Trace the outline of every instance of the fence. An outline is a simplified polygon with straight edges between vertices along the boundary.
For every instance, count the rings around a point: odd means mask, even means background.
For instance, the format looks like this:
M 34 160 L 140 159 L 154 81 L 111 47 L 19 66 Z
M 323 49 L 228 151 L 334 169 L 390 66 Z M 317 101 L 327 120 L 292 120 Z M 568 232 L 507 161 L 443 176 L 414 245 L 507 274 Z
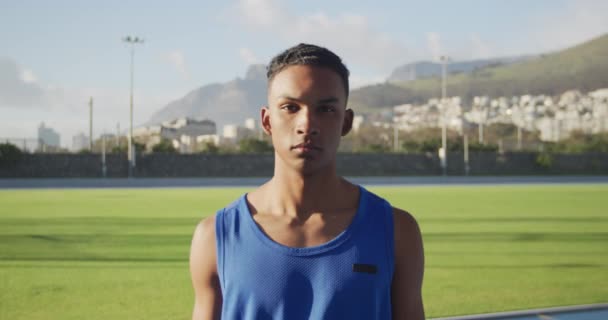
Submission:
M 254 177 L 271 176 L 274 168 L 274 156 L 270 154 L 145 154 L 137 157 L 134 177 Z M 469 154 L 469 175 L 532 175 L 555 174 L 597 175 L 608 175 L 608 154 L 602 153 L 569 154 L 508 153 L 479 152 Z M 346 176 L 410 176 L 441 175 L 442 172 L 437 154 L 398 154 L 394 153 L 378 154 L 353 154 L 338 154 L 337 159 L 338 174 Z M 15 165 L 0 165 L 0 178 L 78 178 L 104 177 L 100 154 L 23 154 Z M 128 162 L 125 154 L 106 154 L 106 176 L 111 178 L 128 177 Z M 465 175 L 465 164 L 462 153 L 449 153 L 447 175 Z

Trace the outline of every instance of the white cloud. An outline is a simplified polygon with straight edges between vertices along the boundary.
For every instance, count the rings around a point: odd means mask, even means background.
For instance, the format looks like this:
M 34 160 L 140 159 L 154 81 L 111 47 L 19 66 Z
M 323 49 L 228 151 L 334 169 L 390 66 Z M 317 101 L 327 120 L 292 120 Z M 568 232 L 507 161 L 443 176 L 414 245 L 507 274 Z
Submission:
M 250 48 L 240 48 L 239 50 L 239 54 L 242 60 L 248 64 L 248 65 L 255 64 L 259 63 L 259 60 Z
M 89 100 L 92 96 L 94 100 L 94 137 L 98 136 L 105 131 L 109 133 L 114 133 L 118 122 L 123 132 L 128 127 L 129 115 L 129 99 L 130 93 L 128 88 L 122 89 L 67 87 L 43 83 L 37 79 L 34 72 L 21 67 L 12 59 L 0 59 L 0 138 L 36 138 L 38 125 L 43 122 L 60 133 L 62 146 L 71 147 L 72 136 L 80 132 L 88 132 L 89 120 Z M 183 89 L 176 92 L 167 92 L 162 94 L 146 92 L 136 89 L 134 93 L 134 126 L 139 125 L 147 121 L 152 114 L 183 93 Z M 35 113 L 31 110 L 36 107 Z
M 23 69 L 21 73 L 21 80 L 25 83 L 37 83 L 38 81 L 37 77 L 34 74 L 31 70 L 27 69 Z
M 173 50 L 166 54 L 165 59 L 172 65 L 184 79 L 190 79 L 190 75 L 187 68 L 185 58 L 183 52 L 179 50 Z
M 45 102 L 45 90 L 37 83 L 37 79 L 31 71 L 24 68 L 15 61 L 9 58 L 0 58 L 0 108 L 39 108 L 44 106 Z
M 236 6 L 238 14 L 244 18 L 245 23 L 252 25 L 268 27 L 282 23 L 285 18 L 283 14 L 285 10 L 280 3 L 274 0 L 240 0 Z
M 8 109 L 0 118 L 0 137 L 20 137 L 35 138 L 37 134 L 37 128 L 41 121 L 60 133 L 62 146 L 71 148 L 72 137 L 80 132 L 85 132 L 88 136 L 89 128 L 89 99 L 93 96 L 93 118 L 94 138 L 105 132 L 115 134 L 117 122 L 120 126 L 123 135 L 129 127 L 129 89 L 119 90 L 100 88 L 62 88 L 54 87 L 47 92 L 48 102 L 47 107 L 36 111 L 34 116 L 31 111 L 23 109 Z M 136 90 L 134 97 L 134 126 L 140 125 L 149 119 L 151 115 L 180 95 L 156 95 Z
M 387 74 L 400 63 L 410 61 L 412 57 L 411 53 L 402 41 L 398 41 L 390 36 L 372 28 L 367 17 L 359 14 L 346 13 L 335 15 L 330 15 L 321 11 L 313 14 L 301 15 L 292 13 L 280 3 L 274 0 L 241 0 L 235 7 L 231 17 L 237 17 L 234 21 L 239 21 L 248 32 L 262 32 L 266 35 L 279 40 L 287 46 L 295 45 L 301 42 L 312 43 L 327 47 L 342 57 L 348 66 L 356 66 L 369 72 Z
M 564 49 L 584 42 L 608 32 L 608 1 L 581 0 L 577 1 L 568 2 L 566 6 L 548 12 L 543 16 L 538 17 L 532 24 L 529 38 L 530 40 L 526 47 L 533 48 L 535 53 Z M 528 52 L 532 50 L 527 49 Z

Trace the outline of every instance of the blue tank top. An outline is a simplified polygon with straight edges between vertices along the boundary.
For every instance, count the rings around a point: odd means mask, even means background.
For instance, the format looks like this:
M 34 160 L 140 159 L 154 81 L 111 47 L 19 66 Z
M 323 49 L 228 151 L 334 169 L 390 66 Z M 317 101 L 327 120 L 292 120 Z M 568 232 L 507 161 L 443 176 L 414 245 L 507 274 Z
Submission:
M 227 207 L 219 211 L 216 216 L 216 235 L 218 270 L 223 299 L 222 319 L 287 319 L 291 320 L 306 319 L 391 319 L 391 285 L 394 267 L 394 247 L 392 209 L 388 202 L 359 186 L 360 194 L 357 212 L 349 226 L 335 238 L 319 246 L 295 248 L 282 245 L 269 238 L 257 225 L 250 212 L 244 195 Z

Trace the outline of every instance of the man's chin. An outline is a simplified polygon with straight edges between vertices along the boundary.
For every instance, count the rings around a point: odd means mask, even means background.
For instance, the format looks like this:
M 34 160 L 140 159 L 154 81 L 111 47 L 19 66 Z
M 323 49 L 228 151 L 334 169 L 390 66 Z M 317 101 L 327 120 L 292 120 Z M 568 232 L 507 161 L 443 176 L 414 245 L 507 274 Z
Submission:
M 291 152 L 293 153 L 277 154 L 278 158 L 277 160 L 282 162 L 282 167 L 291 171 L 295 171 L 301 175 L 308 176 L 316 174 L 320 172 L 325 172 L 327 168 L 332 166 L 332 160 L 325 157 L 319 152 L 311 153 Z
M 296 155 L 296 158 L 301 160 L 304 161 L 308 162 L 315 161 L 317 157 L 315 155 L 311 154 L 307 154 L 301 153 Z
M 298 149 L 292 149 L 291 151 L 297 158 L 309 160 L 314 160 L 321 157 L 323 152 L 319 149 L 310 149 L 306 150 Z
M 329 167 L 331 163 L 327 161 L 322 161 L 322 159 L 311 157 L 303 157 L 298 158 L 293 164 L 292 168 L 299 172 L 302 176 L 311 176 L 325 171 Z

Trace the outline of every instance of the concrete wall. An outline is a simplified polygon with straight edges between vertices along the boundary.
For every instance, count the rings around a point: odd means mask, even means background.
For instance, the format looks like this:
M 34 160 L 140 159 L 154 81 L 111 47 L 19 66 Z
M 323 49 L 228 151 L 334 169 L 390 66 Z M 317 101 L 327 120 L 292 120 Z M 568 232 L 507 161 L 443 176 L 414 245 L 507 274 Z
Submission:
M 159 154 L 150 154 L 137 157 L 135 177 L 240 177 L 271 176 L 273 172 L 274 155 L 270 154 L 251 155 Z M 608 154 L 559 154 L 550 156 L 551 166 L 540 166 L 537 161 L 538 153 L 471 153 L 469 164 L 471 175 L 523 175 L 546 174 L 608 174 Z M 379 176 L 438 175 L 442 174 L 438 156 L 430 154 L 338 154 L 338 173 L 347 176 Z M 94 154 L 25 154 L 15 166 L 0 165 L 0 177 L 7 178 L 29 177 L 33 178 L 58 177 L 74 178 L 79 177 L 102 177 L 101 156 Z M 126 177 L 128 172 L 127 160 L 125 155 L 108 154 L 106 158 L 107 177 Z M 465 175 L 463 154 L 451 153 L 448 158 L 448 175 Z

